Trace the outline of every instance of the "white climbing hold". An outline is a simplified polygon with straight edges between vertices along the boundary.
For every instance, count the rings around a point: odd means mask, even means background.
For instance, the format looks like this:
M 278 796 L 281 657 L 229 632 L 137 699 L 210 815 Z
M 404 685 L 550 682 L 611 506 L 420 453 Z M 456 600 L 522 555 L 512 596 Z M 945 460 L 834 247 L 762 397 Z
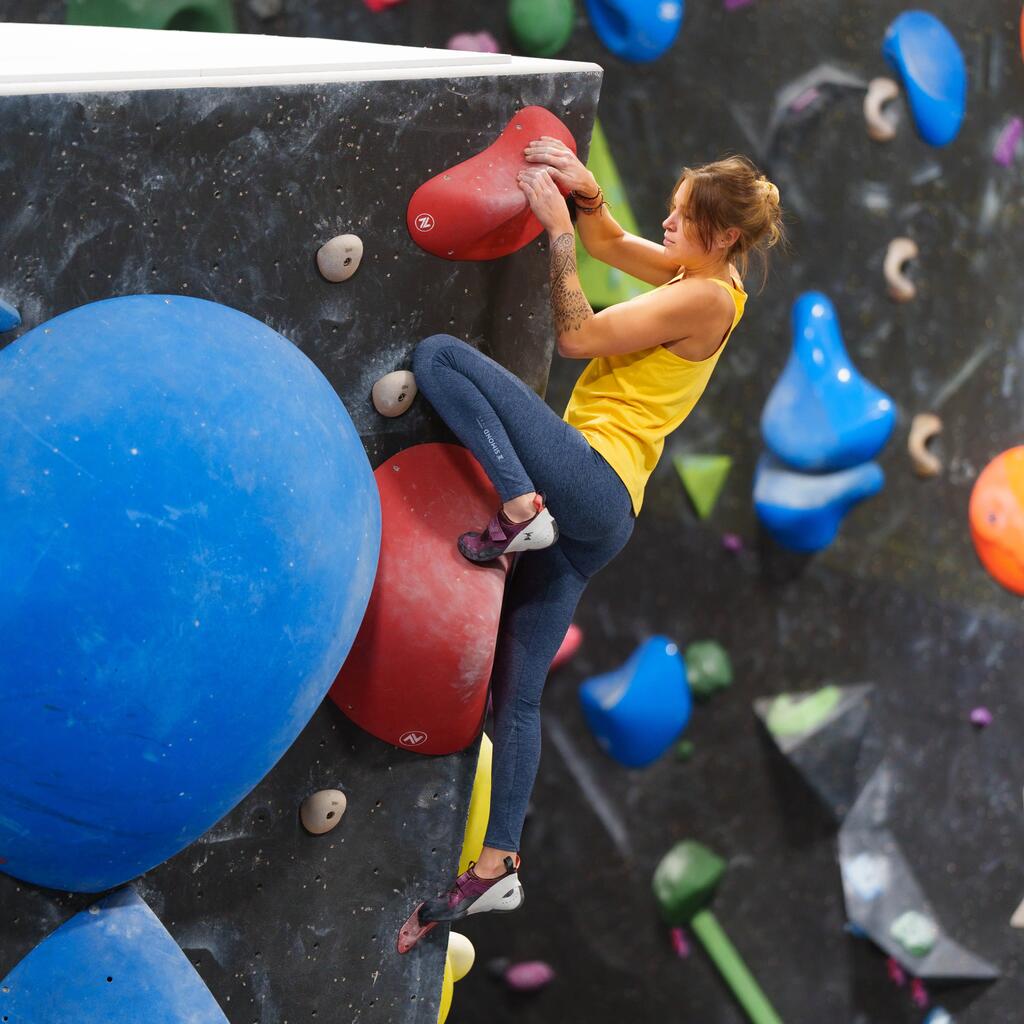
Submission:
M 417 393 L 417 387 L 414 374 L 407 370 L 399 370 L 388 374 L 378 380 L 372 387 L 372 401 L 377 411 L 382 415 L 388 417 L 396 417 L 404 413 L 410 406 Z
M 942 470 L 942 463 L 934 454 L 927 449 L 928 442 L 942 431 L 943 424 L 940 418 L 932 413 L 919 413 L 913 417 L 908 443 L 908 450 L 913 462 L 916 474 L 924 478 L 938 476 Z
M 864 114 L 869 135 L 873 140 L 882 142 L 891 140 L 896 135 L 896 126 L 893 118 L 885 114 L 883 106 L 899 96 L 899 86 L 894 80 L 883 77 L 871 79 L 864 102 Z
M 917 244 L 911 239 L 904 237 L 899 237 L 892 240 L 889 244 L 884 262 L 884 273 L 890 297 L 899 302 L 908 302 L 916 296 L 916 287 L 904 273 L 904 265 L 910 260 L 917 258 L 919 252 Z
M 335 236 L 320 248 L 317 254 L 317 264 L 321 274 L 330 282 L 342 282 L 353 276 L 359 267 L 363 254 L 363 244 L 358 236 L 351 234 Z
M 1011 927 L 1019 929 L 1024 929 L 1024 899 L 1020 904 L 1010 920 Z
M 452 964 L 453 981 L 458 982 L 469 972 L 475 961 L 475 949 L 471 941 L 465 935 L 452 931 L 449 936 L 448 954 Z
M 331 831 L 340 821 L 347 807 L 347 799 L 344 793 L 338 790 L 330 789 L 316 792 L 307 797 L 301 805 L 300 818 L 303 826 L 312 834 L 319 835 Z

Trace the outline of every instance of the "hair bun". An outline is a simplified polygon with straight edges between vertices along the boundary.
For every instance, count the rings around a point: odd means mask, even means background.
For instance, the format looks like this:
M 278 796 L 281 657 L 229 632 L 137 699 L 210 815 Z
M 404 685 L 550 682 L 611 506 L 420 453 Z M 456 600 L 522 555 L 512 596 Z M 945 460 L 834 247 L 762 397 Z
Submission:
M 780 194 L 776 185 L 763 176 L 758 179 L 758 184 L 765 200 L 776 205 L 780 204 Z

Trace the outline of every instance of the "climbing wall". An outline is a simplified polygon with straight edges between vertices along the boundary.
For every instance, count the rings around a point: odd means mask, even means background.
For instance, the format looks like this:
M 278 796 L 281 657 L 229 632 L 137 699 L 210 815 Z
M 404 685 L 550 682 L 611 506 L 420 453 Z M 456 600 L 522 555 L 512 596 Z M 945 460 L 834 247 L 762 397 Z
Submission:
M 677 168 L 739 150 L 757 159 L 781 188 L 793 252 L 777 254 L 763 294 L 753 273 L 747 314 L 702 403 L 665 449 L 630 546 L 592 583 L 579 608 L 586 641 L 575 661 L 551 679 L 544 701 L 544 757 L 522 848 L 528 905 L 510 918 L 469 923 L 479 964 L 458 986 L 452 1022 L 683 1020 L 735 1024 L 746 1020 L 699 949 L 680 960 L 658 918 L 649 883 L 655 867 L 677 839 L 698 837 L 729 861 L 714 911 L 787 1023 L 918 1024 L 928 1011 L 888 978 L 883 954 L 847 932 L 834 816 L 771 741 L 753 709 L 754 701 L 821 686 L 872 683 L 878 739 L 896 773 L 890 826 L 947 933 L 1001 970 L 995 983 L 928 987 L 959 1024 L 1016 1021 L 1024 994 L 1024 952 L 1008 920 L 1024 894 L 1019 736 L 1023 727 L 1021 601 L 997 586 L 977 563 L 966 526 L 970 487 L 988 460 L 1022 439 L 1022 361 L 1017 271 L 1022 259 L 1020 159 L 1003 168 L 991 158 L 999 133 L 1020 110 L 1024 76 L 1018 40 L 1019 4 L 1004 0 L 929 5 L 960 41 L 968 72 L 967 118 L 955 142 L 941 150 L 922 143 L 901 99 L 896 139 L 882 146 L 867 139 L 861 110 L 867 81 L 890 72 L 881 55 L 883 32 L 904 6 L 891 0 L 856 6 L 841 0 L 688 3 L 680 36 L 664 58 L 641 67 L 620 62 L 601 47 L 581 9 L 563 58 L 598 61 L 605 69 L 599 114 L 643 234 L 654 239 Z M 882 493 L 849 516 L 832 547 L 810 559 L 782 552 L 761 535 L 751 502 L 761 409 L 789 354 L 791 304 L 809 288 L 831 297 L 856 366 L 898 404 L 897 428 L 880 460 L 887 479 Z M 610 671 L 656 632 L 680 641 L 715 636 L 731 651 L 737 681 L 694 712 L 688 731 L 695 754 L 683 764 L 668 754 L 647 769 L 627 770 L 602 754 L 586 728 L 575 689 L 585 678 Z M 242 949 L 267 904 L 278 946 L 302 913 L 279 913 L 297 893 L 314 915 L 338 889 L 328 864 L 272 897 L 252 888 L 259 876 L 226 868 L 230 852 L 211 840 L 153 872 L 162 918 L 217 994 L 237 992 L 245 1007 L 272 973 L 255 967 L 236 980 L 237 961 L 209 949 Z M 505 11 L 468 0 L 411 0 L 378 15 L 358 3 L 285 0 L 279 13 L 262 20 L 247 3 L 236 6 L 241 29 L 437 46 L 457 31 L 488 29 L 508 48 Z M 325 708 L 261 789 L 276 796 L 243 804 L 223 825 L 225 836 L 248 828 L 252 847 L 294 812 L 289 784 L 339 738 L 353 766 L 380 749 Z M 731 455 L 733 467 L 709 520 L 694 516 L 669 455 Z M 71 901 L 22 890 L 3 947 L 6 965 L 73 909 Z M 417 331 L 466 316 L 482 345 L 523 374 L 501 317 L 463 308 L 468 295 L 443 312 L 417 308 Z M 911 418 L 924 410 L 941 415 L 943 475 L 929 482 L 914 477 L 904 448 Z M 533 328 L 544 315 L 543 257 L 536 246 L 494 267 L 468 269 L 530 296 Z M 507 992 L 480 968 L 496 957 L 547 960 L 558 978 L 535 996 Z M 888 299 L 881 267 L 889 241 L 900 234 L 914 237 L 922 253 L 911 269 L 918 298 L 901 306 Z M 555 359 L 546 397 L 559 412 L 583 363 Z M 202 899 L 224 899 L 216 930 L 196 908 L 193 869 L 209 848 Z M 0 2 L 2 17 L 62 19 L 61 5 Z M 437 800 L 465 801 L 468 763 Z M 993 712 L 989 729 L 972 727 L 968 715 L 981 705 Z M 392 842 L 380 819 L 392 805 L 387 798 L 366 819 Z M 358 983 L 392 963 L 367 956 Z M 397 438 L 364 436 L 377 459 Z M 316 358 L 317 334 L 311 327 L 300 343 Z M 725 532 L 743 538 L 739 552 L 722 547 Z M 264 964 L 268 947 L 251 947 L 251 964 Z
M 586 145 L 599 87 L 599 73 L 590 72 L 505 78 L 451 78 L 303 86 L 17 96 L 0 98 L 0 126 L 20 144 L 5 166 L 0 212 L 4 240 L 0 292 L 19 307 L 23 326 L 4 335 L 4 345 L 62 312 L 114 295 L 166 292 L 210 300 L 255 316 L 300 348 L 329 380 L 349 411 L 373 466 L 418 441 L 451 440 L 423 402 L 398 420 L 379 417 L 370 401 L 371 386 L 382 374 L 408 365 L 415 342 L 437 332 L 453 332 L 503 361 L 537 389 L 544 389 L 552 346 L 545 319 L 545 261 L 536 242 L 498 262 L 458 262 L 434 257 L 413 245 L 405 224 L 405 206 L 419 183 L 492 142 L 520 106 L 548 106 Z M 444 886 L 458 863 L 478 745 L 448 756 L 420 756 L 371 737 L 326 700 L 277 766 L 232 812 L 185 850 L 141 877 L 133 887 L 192 963 L 231 1024 L 319 1020 L 436 1021 L 446 944 L 435 940 L 407 958 L 394 954 L 397 930 L 419 898 Z M 96 897 L 43 890 L 0 873 L 0 976 Z M 322 243 L 342 232 L 358 232 L 366 250 L 355 278 L 333 285 L 318 275 L 315 256 Z M 319 838 L 302 831 L 297 810 L 305 795 L 322 788 L 342 788 L 349 798 L 341 827 Z M 249 712 L 244 685 L 236 695 L 240 716 Z

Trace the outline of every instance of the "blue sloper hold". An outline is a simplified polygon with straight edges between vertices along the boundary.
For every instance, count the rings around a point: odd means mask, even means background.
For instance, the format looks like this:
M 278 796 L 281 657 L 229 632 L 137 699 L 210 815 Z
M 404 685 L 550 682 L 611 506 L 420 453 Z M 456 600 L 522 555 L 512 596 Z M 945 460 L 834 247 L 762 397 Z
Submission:
M 16 308 L 4 300 L 0 298 L 0 333 L 12 330 L 19 326 L 22 322 L 20 314 Z
M 944 932 L 891 828 L 895 815 L 894 799 L 898 782 L 893 766 L 884 760 L 876 769 L 841 826 L 839 837 L 839 854 L 847 919 L 915 977 L 933 981 L 988 980 L 998 977 L 998 968 L 959 945 Z
M 187 958 L 146 903 L 132 889 L 123 889 L 80 912 L 38 944 L 0 983 L 0 1016 L 13 1024 L 66 1024 L 71 1021 L 121 1024 L 227 1024 L 227 1019 Z
M 819 551 L 831 544 L 846 513 L 858 502 L 879 492 L 884 484 L 884 475 L 877 463 L 871 462 L 850 469 L 828 474 L 802 474 L 788 469 L 769 454 L 763 454 L 759 460 L 755 474 L 754 501 L 757 515 L 775 541 L 783 547 L 795 552 L 810 553 Z
M 942 22 L 932 14 L 924 11 L 906 11 L 897 17 L 887 29 L 883 43 L 883 55 L 891 66 L 901 75 L 908 95 L 910 107 L 921 138 L 933 146 L 944 146 L 953 140 L 958 133 L 965 113 L 967 85 L 967 76 L 963 55 L 954 37 Z
M 894 427 L 895 411 L 891 398 L 860 375 L 852 364 L 845 348 L 833 303 L 821 292 L 806 292 L 795 301 L 792 314 L 793 346 L 788 362 L 768 398 L 760 420 L 763 437 L 769 449 L 792 468 L 806 472 L 828 472 L 855 466 L 874 458 L 887 441 Z
M 685 9 L 684 0 L 586 0 L 587 11 L 593 28 L 604 46 L 614 55 L 625 61 L 636 63 L 650 62 L 660 57 L 673 43 L 678 33 Z
M 690 717 L 692 701 L 684 662 L 677 645 L 666 637 L 658 635 L 651 638 L 637 648 L 624 665 L 612 672 L 589 679 L 581 685 L 579 695 L 585 717 L 599 744 L 611 756 L 628 767 L 642 767 L 656 760 L 684 729 Z

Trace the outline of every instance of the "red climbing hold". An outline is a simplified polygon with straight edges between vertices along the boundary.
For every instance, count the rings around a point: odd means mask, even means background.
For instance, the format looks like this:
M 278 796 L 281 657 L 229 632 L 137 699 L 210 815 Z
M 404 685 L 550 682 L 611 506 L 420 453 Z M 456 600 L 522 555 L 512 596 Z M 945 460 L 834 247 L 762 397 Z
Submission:
M 403 1 L 401 0 L 364 0 L 365 5 L 373 12 L 379 12 L 394 6 Z
M 467 450 L 458 445 L 433 443 L 408 447 L 374 471 L 381 502 L 382 536 L 377 572 L 369 604 L 352 648 L 329 694 L 351 720 L 379 739 L 422 754 L 447 754 L 464 749 L 478 737 L 483 723 L 509 558 L 505 556 L 488 565 L 474 565 L 463 558 L 456 547 L 459 534 L 485 524 L 501 501 L 481 467 Z
M 575 152 L 575 141 L 566 126 L 553 114 L 541 107 L 531 106 L 519 111 L 492 144 L 471 158 L 431 178 L 414 192 L 407 210 L 407 226 L 412 239 L 422 248 L 433 255 L 454 260 L 490 260 L 515 252 L 537 237 L 544 229 L 530 209 L 525 195 L 517 183 L 517 173 L 532 166 L 525 161 L 523 151 L 527 143 L 546 135 L 558 138 Z

